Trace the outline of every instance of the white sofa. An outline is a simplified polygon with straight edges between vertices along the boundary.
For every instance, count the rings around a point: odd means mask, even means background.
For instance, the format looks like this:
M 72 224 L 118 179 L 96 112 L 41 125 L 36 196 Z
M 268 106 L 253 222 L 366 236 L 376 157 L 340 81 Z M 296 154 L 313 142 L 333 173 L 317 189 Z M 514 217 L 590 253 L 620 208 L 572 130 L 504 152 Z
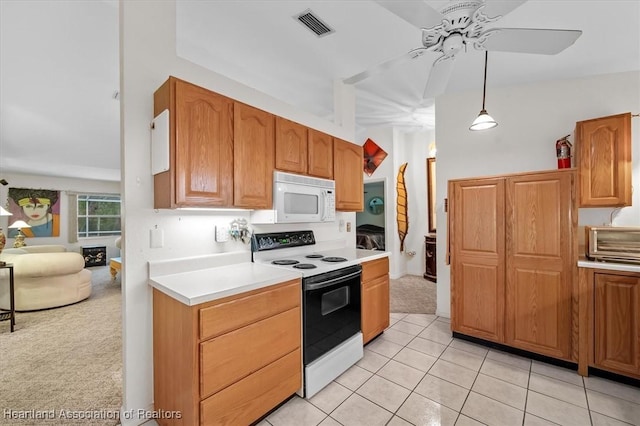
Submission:
M 13 264 L 14 272 L 15 309 L 19 311 L 37 310 L 62 306 L 81 301 L 89 297 L 91 293 L 91 271 L 84 268 L 84 259 L 80 253 L 72 252 L 67 252 L 65 247 L 60 245 L 43 245 L 39 246 L 27 246 L 20 248 L 5 248 L 0 255 L 0 260 Z M 0 288 L 0 308 L 9 309 L 9 287 L 5 282 Z

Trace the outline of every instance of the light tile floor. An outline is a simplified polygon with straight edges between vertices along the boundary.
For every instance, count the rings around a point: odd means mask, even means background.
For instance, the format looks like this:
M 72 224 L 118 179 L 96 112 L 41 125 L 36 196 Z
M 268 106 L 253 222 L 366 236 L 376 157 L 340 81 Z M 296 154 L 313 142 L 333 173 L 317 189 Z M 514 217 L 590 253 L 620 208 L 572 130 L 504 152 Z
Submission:
M 308 401 L 295 396 L 260 422 L 258 426 L 357 425 L 493 425 L 500 426 L 523 425 L 529 426 L 548 425 L 605 426 L 640 425 L 640 389 L 596 377 L 583 378 L 573 371 L 451 338 L 450 321 L 433 315 L 417 314 L 391 314 L 391 324 L 384 334 L 365 347 L 364 358 Z

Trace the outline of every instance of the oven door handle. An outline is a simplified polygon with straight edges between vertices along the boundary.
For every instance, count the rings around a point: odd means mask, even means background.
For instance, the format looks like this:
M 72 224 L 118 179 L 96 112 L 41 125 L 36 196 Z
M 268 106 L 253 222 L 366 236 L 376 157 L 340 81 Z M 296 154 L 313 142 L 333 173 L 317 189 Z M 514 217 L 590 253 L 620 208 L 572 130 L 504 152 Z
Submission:
M 345 281 L 357 276 L 361 275 L 361 271 L 357 271 L 347 275 L 335 278 L 330 280 L 317 283 L 305 284 L 304 289 L 305 291 L 314 290 L 325 288 L 335 284 L 336 282 L 340 282 Z

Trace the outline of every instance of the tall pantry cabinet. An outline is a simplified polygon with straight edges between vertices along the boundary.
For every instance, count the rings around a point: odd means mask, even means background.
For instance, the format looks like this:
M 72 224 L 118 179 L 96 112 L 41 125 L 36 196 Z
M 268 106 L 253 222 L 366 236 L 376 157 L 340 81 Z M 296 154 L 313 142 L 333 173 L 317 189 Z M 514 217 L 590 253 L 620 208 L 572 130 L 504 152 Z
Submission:
M 449 181 L 449 215 L 450 249 L 452 273 L 451 278 L 452 328 L 455 332 L 566 360 L 576 359 L 577 344 L 573 340 L 573 304 L 576 244 L 574 229 L 577 223 L 576 197 L 574 188 L 575 170 L 517 174 L 485 178 Z

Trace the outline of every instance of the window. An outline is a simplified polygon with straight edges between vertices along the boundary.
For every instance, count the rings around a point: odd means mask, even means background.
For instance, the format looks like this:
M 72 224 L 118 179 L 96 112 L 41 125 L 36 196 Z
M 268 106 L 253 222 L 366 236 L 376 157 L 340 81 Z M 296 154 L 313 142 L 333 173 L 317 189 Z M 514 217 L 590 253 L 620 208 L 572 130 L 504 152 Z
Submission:
M 77 204 L 78 238 L 109 236 L 116 236 L 121 235 L 121 201 L 119 195 L 83 194 L 77 194 Z

